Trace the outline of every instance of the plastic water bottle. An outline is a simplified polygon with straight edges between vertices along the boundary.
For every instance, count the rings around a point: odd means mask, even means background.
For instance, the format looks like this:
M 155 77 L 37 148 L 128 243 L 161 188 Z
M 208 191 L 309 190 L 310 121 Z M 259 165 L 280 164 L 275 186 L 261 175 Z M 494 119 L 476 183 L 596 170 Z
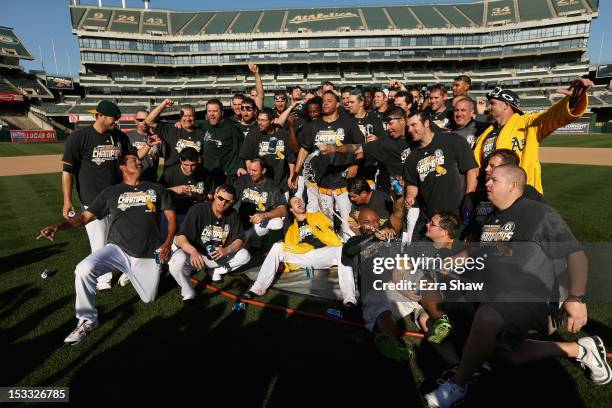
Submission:
M 269 222 L 269 219 L 266 219 L 262 221 L 259 224 L 260 228 L 266 228 Z
M 53 270 L 48 270 L 50 269 L 45 268 L 41 274 L 41 278 L 45 279 L 51 276 L 54 272 Z
M 463 208 L 462 213 L 462 222 L 464 226 L 468 226 L 470 224 L 471 214 L 470 210 L 466 207 L 467 208 Z
M 308 266 L 303 268 L 306 274 L 306 276 L 307 278 L 312 279 L 314 275 L 314 267 L 310 266 Z
M 70 210 L 67 215 L 68 215 L 68 218 L 74 218 L 76 215 L 75 211 L 71 210 Z
M 247 308 L 248 304 L 244 302 L 240 301 L 236 302 L 232 305 L 232 311 L 237 312 L 243 311 Z
M 326 313 L 328 316 L 340 319 L 342 318 L 342 313 L 340 310 L 332 308 L 330 308 L 326 310 Z
M 341 173 L 342 177 L 346 179 L 348 176 L 348 169 L 345 170 Z
M 366 127 L 366 135 L 364 137 L 364 141 L 367 142 L 367 136 L 373 134 L 374 130 L 374 128 L 372 124 L 366 124 L 365 129 Z
M 278 139 L 274 136 L 271 136 L 268 143 L 268 153 L 273 154 L 276 152 L 276 148 Z
M 390 183 L 392 188 L 396 195 L 402 195 L 404 191 L 403 187 L 399 181 L 396 177 L 392 177 Z
M 210 244 L 208 244 L 205 249 L 206 249 L 207 256 L 212 259 L 211 256 L 211 254 L 215 252 L 216 250 L 214 246 Z

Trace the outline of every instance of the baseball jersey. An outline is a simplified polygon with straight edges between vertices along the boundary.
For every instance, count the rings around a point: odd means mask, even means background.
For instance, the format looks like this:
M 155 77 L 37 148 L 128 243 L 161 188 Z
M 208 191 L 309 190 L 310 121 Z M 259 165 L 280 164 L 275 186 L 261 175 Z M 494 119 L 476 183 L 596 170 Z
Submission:
M 270 179 L 266 177 L 258 183 L 255 183 L 248 174 L 239 177 L 235 184 L 237 205 L 239 210 L 239 214 L 245 228 L 250 225 L 249 216 L 259 212 L 268 212 L 281 205 L 287 205 L 284 195 L 276 184 Z
M 508 208 L 504 210 L 495 209 L 484 223 L 480 238 L 482 250 L 487 254 L 486 269 L 485 273 L 488 295 L 497 300 L 525 300 L 525 295 L 529 301 L 547 301 L 557 297 L 558 291 L 554 259 L 564 258 L 582 248 L 559 213 L 546 204 L 520 197 Z M 501 248 L 501 242 L 510 243 Z
M 164 169 L 179 163 L 179 153 L 186 147 L 192 147 L 201 154 L 203 149 L 204 136 L 201 130 L 196 129 L 192 132 L 186 131 L 188 130 L 175 128 L 174 124 L 158 123 L 156 129 L 156 133 L 163 139 L 162 155 L 164 158 Z
M 244 142 L 241 148 L 239 156 L 241 160 L 251 160 L 257 158 L 261 158 L 265 161 L 267 169 L 266 175 L 278 185 L 283 192 L 288 191 L 288 186 L 287 181 L 289 174 L 288 163 L 295 163 L 295 155 L 289 143 L 289 137 L 286 131 L 282 129 L 275 129 L 271 134 L 263 134 L 257 129 Z M 274 148 L 270 149 L 270 137 L 276 137 L 277 141 Z
M 142 160 L 142 171 L 141 180 L 146 181 L 157 182 L 157 172 L 159 164 L 159 145 L 157 144 L 151 146 L 146 156 Z M 147 142 L 148 135 L 142 135 L 136 130 L 132 130 L 126 134 L 134 148 L 138 150 L 144 146 Z
M 424 147 L 417 147 L 409 155 L 404 166 L 404 179 L 407 185 L 412 185 L 418 187 L 418 196 L 419 206 L 429 219 L 436 210 L 443 211 L 458 211 L 465 192 L 461 187 L 465 184 L 462 180 L 464 174 L 469 170 L 478 167 L 471 149 L 463 138 L 453 133 L 435 133 L 431 143 Z
M 369 202 L 362 205 L 357 205 L 353 203 L 351 209 L 351 213 L 356 211 L 360 211 L 364 208 L 370 208 L 376 210 L 380 220 L 381 225 L 385 223 L 389 218 L 393 211 L 393 203 L 390 196 L 386 193 L 378 190 L 372 190 L 372 194 Z
M 98 133 L 92 125 L 73 132 L 69 135 L 65 143 L 62 161 L 66 165 L 65 170 L 75 173 L 76 189 L 82 205 L 89 206 L 100 192 L 107 187 L 121 182 L 121 175 L 118 169 L 117 159 L 127 154 L 131 149 L 130 141 L 124 133 L 117 129 L 104 133 Z
M 202 194 L 206 196 L 214 191 L 213 186 L 213 180 L 210 172 L 199 166 L 190 177 L 184 174 L 179 163 L 179 165 L 167 168 L 162 175 L 158 182 L 167 188 L 183 185 L 188 185 L 193 194 Z M 177 214 L 185 214 L 191 206 L 198 202 L 197 196 L 188 196 L 174 193 L 173 191 L 168 190 L 175 204 Z
M 160 222 L 161 212 L 173 209 L 171 198 L 164 187 L 159 184 L 144 181 L 135 186 L 128 185 L 124 183 L 114 185 L 106 188 L 98 195 L 88 208 L 99 220 L 109 215 L 110 221 L 108 243 L 113 243 L 121 248 L 129 255 L 136 258 L 154 258 L 154 251 L 161 245 Z
M 340 115 L 337 120 L 328 123 L 320 119 L 316 119 L 309 123 L 305 124 L 303 132 L 303 147 L 310 152 L 316 149 L 316 144 L 319 143 L 340 146 L 344 144 L 361 144 L 363 140 L 363 135 L 359 129 L 355 120 L 351 117 L 347 115 Z M 320 187 L 337 189 L 347 186 L 347 180 L 342 176 L 342 172 L 352 165 L 356 163 L 353 153 L 336 153 L 329 155 L 320 155 L 313 158 L 311 162 L 313 167 L 318 170 L 317 181 Z
M 205 253 L 205 247 L 210 244 L 216 247 L 226 247 L 230 245 L 237 239 L 244 240 L 244 233 L 236 211 L 232 209 L 227 210 L 221 217 L 217 217 L 213 212 L 212 208 L 213 202 L 206 202 L 193 205 L 189 210 L 176 236 L 182 235 L 186 237 L 193 246 L 201 253 Z
M 302 221 L 297 221 L 298 226 L 299 240 L 300 243 L 305 243 L 313 246 L 315 249 L 327 246 L 322 242 L 314 235 L 311 227 L 308 223 L 306 219 Z

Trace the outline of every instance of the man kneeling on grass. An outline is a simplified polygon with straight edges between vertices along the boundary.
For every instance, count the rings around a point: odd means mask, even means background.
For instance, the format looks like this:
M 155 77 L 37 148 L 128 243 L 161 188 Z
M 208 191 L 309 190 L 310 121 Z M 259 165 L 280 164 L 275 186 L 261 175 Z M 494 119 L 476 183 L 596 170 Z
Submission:
M 352 268 L 341 264 L 342 242 L 333 230 L 332 223 L 326 215 L 320 212 L 306 212 L 304 201 L 297 197 L 291 197 L 290 202 L 291 212 L 295 219 L 285 235 L 285 241 L 276 243 L 271 248 L 262 265 L 256 281 L 248 292 L 242 295 L 243 298 L 250 299 L 264 294 L 272 283 L 281 262 L 285 262 L 300 268 L 311 267 L 315 269 L 325 269 L 338 265 L 338 279 L 345 307 L 351 309 L 356 306 L 355 285 Z
M 146 303 L 152 302 L 156 296 L 160 275 L 160 260 L 168 259 L 176 228 L 175 214 L 170 197 L 166 189 L 159 184 L 141 181 L 142 167 L 141 161 L 135 154 L 129 154 L 117 160 L 123 179 L 122 183 L 108 187 L 101 192 L 84 212 L 61 224 L 45 227 L 37 238 L 46 238 L 53 241 L 55 233 L 61 230 L 79 227 L 97 219 L 101 219 L 110 214 L 110 234 L 106 245 L 93 252 L 77 265 L 75 270 L 76 316 L 79 322 L 76 328 L 65 338 L 64 343 L 72 345 L 79 343 L 94 329 L 98 326 L 97 311 L 95 307 L 96 281 L 99 276 L 114 270 L 127 274 L 140 298 Z M 168 221 L 166 239 L 162 244 L 159 223 L 161 211 Z

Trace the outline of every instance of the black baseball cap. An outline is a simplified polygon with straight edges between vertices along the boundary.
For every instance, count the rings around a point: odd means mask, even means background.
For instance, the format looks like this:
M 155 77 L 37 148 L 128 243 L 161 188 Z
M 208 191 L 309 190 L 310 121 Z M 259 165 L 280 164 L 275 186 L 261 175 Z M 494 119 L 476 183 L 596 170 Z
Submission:
M 515 111 L 520 114 L 524 113 L 519 109 L 520 103 L 520 99 L 518 95 L 514 92 L 510 90 L 506 89 L 502 89 L 501 87 L 496 87 L 486 95 L 487 99 L 490 100 L 495 99 L 507 103 L 513 107 Z
M 97 105 L 96 110 L 97 113 L 106 116 L 117 118 L 121 118 L 121 112 L 117 105 L 112 102 L 103 100 Z

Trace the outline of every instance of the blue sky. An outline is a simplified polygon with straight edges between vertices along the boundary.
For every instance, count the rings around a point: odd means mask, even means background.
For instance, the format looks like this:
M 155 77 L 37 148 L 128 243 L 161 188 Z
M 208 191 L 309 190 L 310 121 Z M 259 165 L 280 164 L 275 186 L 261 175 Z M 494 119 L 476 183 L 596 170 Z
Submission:
M 54 40 L 59 74 L 69 74 L 69 66 L 74 76 L 79 70 L 79 58 L 76 37 L 72 35 L 69 11 L 69 0 L 23 0 L 6 2 L 0 14 L 0 25 L 13 27 L 36 60 L 22 62 L 26 69 L 41 69 L 40 45 L 46 71 L 51 74 L 56 73 L 51 41 Z M 475 0 L 407 0 L 403 1 L 391 0 L 290 0 L 259 0 L 247 3 L 243 0 L 225 0 L 221 2 L 194 0 L 151 0 L 151 7 L 175 10 L 229 10 L 251 8 L 263 9 L 270 8 L 285 8 L 287 4 L 297 8 L 304 7 L 367 5 L 415 4 L 422 3 L 428 4 L 469 3 Z M 602 62 L 612 62 L 612 49 L 609 45 L 612 41 L 612 0 L 600 0 L 599 18 L 592 25 L 588 56 L 594 64 L 598 61 L 602 35 L 605 35 L 602 57 Z M 127 7 L 142 8 L 142 0 L 127 0 Z M 121 0 L 103 0 L 104 6 L 121 6 Z M 81 0 L 82 5 L 96 5 L 98 0 Z

